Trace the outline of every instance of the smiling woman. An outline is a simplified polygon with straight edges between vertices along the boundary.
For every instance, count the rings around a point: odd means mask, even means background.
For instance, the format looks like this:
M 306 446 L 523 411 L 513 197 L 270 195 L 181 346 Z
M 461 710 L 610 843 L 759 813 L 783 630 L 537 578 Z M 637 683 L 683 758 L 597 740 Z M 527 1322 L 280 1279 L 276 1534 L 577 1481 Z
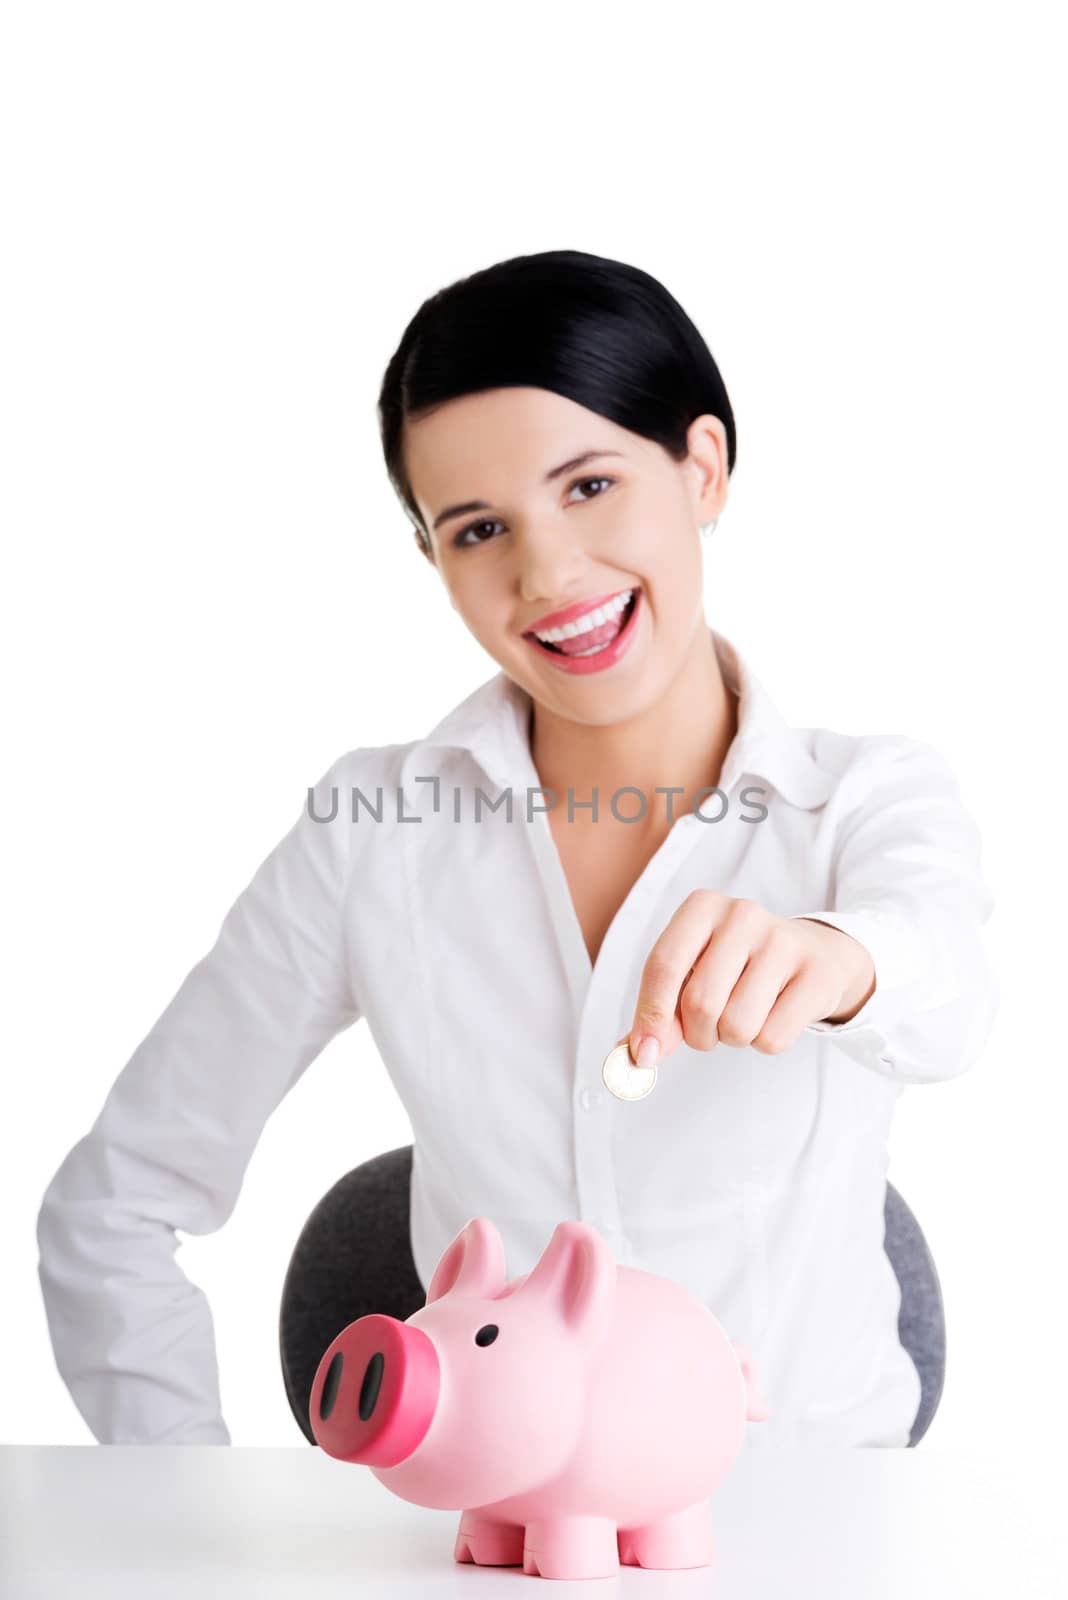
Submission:
M 437 293 L 413 316 L 383 377 L 378 412 L 388 474 L 412 521 L 417 546 L 432 565 L 468 630 L 532 701 L 531 747 L 544 783 L 603 781 L 605 765 L 630 769 L 626 781 L 681 783 L 688 797 L 714 781 L 736 727 L 736 708 L 723 684 L 703 614 L 702 552 L 694 530 L 722 511 L 737 451 L 734 417 L 722 377 L 705 341 L 678 302 L 651 276 L 635 267 L 576 251 L 556 251 L 500 262 Z M 649 854 L 670 826 L 662 801 L 638 830 Z
M 921 1400 L 918 1373 L 898 1336 L 899 1287 L 884 1250 L 887 1138 L 901 1085 L 956 1076 L 976 1058 L 994 1015 L 980 928 L 990 910 L 975 828 L 938 753 L 914 740 L 789 725 L 734 645 L 705 620 L 701 525 L 723 512 L 736 451 L 734 418 L 718 368 L 696 328 L 667 290 L 639 268 L 570 250 L 503 261 L 434 294 L 410 320 L 381 384 L 380 422 L 387 469 L 429 567 L 464 625 L 501 669 L 415 741 L 348 749 L 321 778 L 307 807 L 231 908 L 218 935 L 121 1074 L 98 1120 L 61 1165 L 40 1207 L 41 1281 L 59 1366 L 96 1437 L 117 1442 L 225 1442 L 209 1310 L 173 1259 L 175 1229 L 204 1233 L 226 1221 L 265 1120 L 333 1034 L 364 1017 L 413 1124 L 412 1182 L 396 1200 L 408 1221 L 412 1260 L 399 1251 L 395 1281 L 429 1283 L 440 1257 L 473 1215 L 498 1226 L 513 1277 L 530 1270 L 562 1219 L 591 1222 L 620 1261 L 685 1283 L 752 1352 L 772 1411 L 752 1444 L 906 1444 Z M 621 1041 L 656 1092 L 626 1104 L 601 1074 L 606 1052 Z M 328 800 L 338 792 L 395 796 L 372 821 Z M 362 1282 L 368 1306 L 391 1284 Z

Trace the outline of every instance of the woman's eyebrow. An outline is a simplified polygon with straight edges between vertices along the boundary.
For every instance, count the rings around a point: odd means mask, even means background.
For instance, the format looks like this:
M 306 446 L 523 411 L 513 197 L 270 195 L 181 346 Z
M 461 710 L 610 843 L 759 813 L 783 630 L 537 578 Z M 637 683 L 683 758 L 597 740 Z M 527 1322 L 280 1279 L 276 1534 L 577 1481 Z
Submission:
M 558 465 L 545 474 L 543 481 L 546 485 L 562 474 L 593 459 L 609 456 L 622 457 L 622 451 L 607 449 L 605 450 L 589 450 Z M 489 509 L 488 502 L 473 500 L 454 505 L 443 510 L 433 521 L 432 527 L 435 532 L 441 524 L 453 517 L 478 510 Z

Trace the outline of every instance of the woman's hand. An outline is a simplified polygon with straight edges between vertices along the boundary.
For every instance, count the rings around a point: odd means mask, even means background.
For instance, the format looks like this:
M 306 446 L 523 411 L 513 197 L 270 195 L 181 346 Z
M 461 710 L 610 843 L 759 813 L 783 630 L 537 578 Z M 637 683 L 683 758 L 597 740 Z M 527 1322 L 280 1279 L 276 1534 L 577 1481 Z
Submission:
M 685 1041 L 693 1050 L 710 1051 L 719 1043 L 755 1048 L 770 1055 L 782 1052 L 796 1041 L 805 1025 L 814 1021 L 845 1022 L 855 1015 L 876 989 L 872 957 L 861 943 L 837 929 L 813 919 L 779 917 L 754 901 L 701 889 L 688 895 L 658 939 L 645 964 L 630 1038 L 630 1056 L 641 1065 L 653 1065 Z

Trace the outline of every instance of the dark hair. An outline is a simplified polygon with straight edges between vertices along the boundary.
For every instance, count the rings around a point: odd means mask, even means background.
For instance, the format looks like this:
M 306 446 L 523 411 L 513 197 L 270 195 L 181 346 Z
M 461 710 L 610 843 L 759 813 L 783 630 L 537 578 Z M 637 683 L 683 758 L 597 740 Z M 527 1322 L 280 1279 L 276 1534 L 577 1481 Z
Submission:
M 378 417 L 387 470 L 395 491 L 412 518 L 417 545 L 430 551 L 402 456 L 403 423 L 450 399 L 498 387 L 531 386 L 553 391 L 662 446 L 675 461 L 686 458 L 688 427 L 698 415 L 713 414 L 723 422 L 728 444 L 728 477 L 737 456 L 734 418 L 723 380 L 705 341 L 679 303 L 654 277 L 634 266 L 580 251 L 562 250 L 513 257 L 458 280 L 427 299 L 411 319 L 385 371 L 378 402 Z

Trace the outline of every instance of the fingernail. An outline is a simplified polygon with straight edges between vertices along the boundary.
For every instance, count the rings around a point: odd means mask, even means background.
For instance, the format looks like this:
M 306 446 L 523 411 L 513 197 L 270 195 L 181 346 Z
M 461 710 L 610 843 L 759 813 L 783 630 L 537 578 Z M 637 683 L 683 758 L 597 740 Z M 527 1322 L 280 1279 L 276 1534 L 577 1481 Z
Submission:
M 655 1036 L 647 1035 L 641 1039 L 636 1056 L 637 1065 L 646 1068 L 650 1068 L 656 1066 L 659 1055 L 659 1043 Z

